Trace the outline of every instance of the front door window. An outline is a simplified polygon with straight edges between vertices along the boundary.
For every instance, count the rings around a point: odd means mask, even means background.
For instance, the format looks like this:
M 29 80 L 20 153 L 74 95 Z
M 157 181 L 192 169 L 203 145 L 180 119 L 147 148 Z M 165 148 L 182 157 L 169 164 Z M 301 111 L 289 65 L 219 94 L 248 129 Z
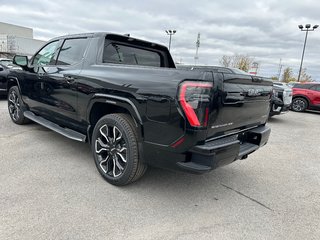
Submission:
M 45 46 L 34 58 L 33 62 L 33 65 L 43 66 L 50 65 L 54 65 L 55 63 L 54 57 L 56 50 L 59 41 L 54 41 Z

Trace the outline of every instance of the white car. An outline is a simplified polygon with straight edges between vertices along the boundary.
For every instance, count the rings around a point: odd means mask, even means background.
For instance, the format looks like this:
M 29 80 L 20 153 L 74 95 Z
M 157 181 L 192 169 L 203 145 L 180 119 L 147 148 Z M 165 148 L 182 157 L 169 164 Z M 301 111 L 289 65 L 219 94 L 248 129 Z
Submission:
M 288 112 L 290 108 L 291 102 L 292 104 L 292 89 L 285 84 L 287 83 L 279 82 L 273 82 L 273 95 L 271 101 L 270 112 L 269 117 L 276 115 Z

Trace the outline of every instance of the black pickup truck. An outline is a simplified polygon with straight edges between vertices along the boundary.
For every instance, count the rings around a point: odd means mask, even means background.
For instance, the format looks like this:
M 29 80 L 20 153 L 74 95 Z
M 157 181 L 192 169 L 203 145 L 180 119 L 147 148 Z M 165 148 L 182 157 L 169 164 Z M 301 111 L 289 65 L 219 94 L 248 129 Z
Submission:
M 210 69 L 197 69 L 181 70 L 177 69 L 167 48 L 158 44 L 133 38 L 129 36 L 106 33 L 89 33 L 91 34 L 70 35 L 52 39 L 29 60 L 24 56 L 15 56 L 14 63 L 20 66 L 24 69 L 12 71 L 8 77 L 8 105 L 9 113 L 14 123 L 23 124 L 31 120 L 74 140 L 90 143 L 97 168 L 101 175 L 110 183 L 116 185 L 125 185 L 138 179 L 143 175 L 148 165 L 197 173 L 203 173 L 232 162 L 238 159 L 243 159 L 266 143 L 271 130 L 265 125 L 268 118 L 270 96 L 272 91 L 272 83 L 267 80 L 239 74 L 221 72 Z

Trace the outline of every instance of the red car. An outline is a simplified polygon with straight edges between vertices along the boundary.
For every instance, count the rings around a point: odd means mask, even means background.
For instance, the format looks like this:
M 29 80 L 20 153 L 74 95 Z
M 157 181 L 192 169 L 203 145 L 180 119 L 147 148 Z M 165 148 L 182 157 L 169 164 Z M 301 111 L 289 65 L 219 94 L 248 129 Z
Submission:
M 320 110 L 320 83 L 315 82 L 311 82 L 309 83 L 303 83 L 295 84 L 292 89 L 293 91 L 293 98 L 291 108 L 293 111 L 302 112 L 306 110 L 306 109 L 313 110 Z

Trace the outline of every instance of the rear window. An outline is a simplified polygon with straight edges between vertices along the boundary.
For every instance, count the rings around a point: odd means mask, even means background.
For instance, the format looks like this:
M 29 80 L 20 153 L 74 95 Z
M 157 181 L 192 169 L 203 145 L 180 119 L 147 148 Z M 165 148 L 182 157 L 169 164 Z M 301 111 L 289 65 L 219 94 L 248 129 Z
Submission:
M 106 45 L 104 49 L 103 58 L 103 62 L 106 63 L 122 64 L 129 65 L 137 65 L 146 66 L 161 67 L 161 55 L 157 52 L 145 49 L 138 48 L 131 46 L 127 46 L 115 43 L 111 43 L 107 45 Z

